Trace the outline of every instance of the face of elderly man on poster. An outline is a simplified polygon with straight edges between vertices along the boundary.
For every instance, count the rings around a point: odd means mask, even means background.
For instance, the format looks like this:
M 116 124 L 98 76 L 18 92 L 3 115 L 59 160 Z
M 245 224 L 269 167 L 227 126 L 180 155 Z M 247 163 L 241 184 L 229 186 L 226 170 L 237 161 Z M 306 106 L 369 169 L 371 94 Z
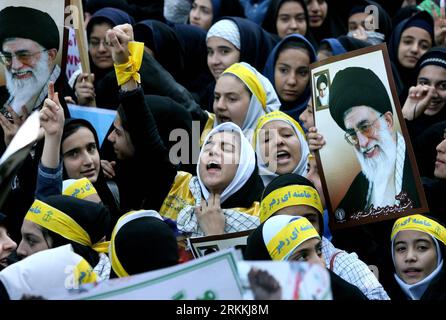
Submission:
M 9 97 L 1 110 L 5 113 L 5 107 L 10 106 L 20 116 L 23 111 L 21 107 L 25 107 L 28 114 L 40 106 L 47 94 L 47 85 L 50 80 L 56 81 L 60 74 L 60 68 L 55 63 L 60 41 L 59 30 L 51 16 L 44 12 L 36 9 L 25 7 L 7 7 L 0 12 L 0 47 L 1 51 L 0 56 L 1 61 L 5 68 L 6 85 Z
M 357 175 L 338 207 L 335 214 L 340 219 L 346 215 L 350 217 L 358 212 L 391 206 L 397 207 L 402 201 L 410 199 L 414 208 L 418 202 L 418 198 L 404 139 L 401 133 L 396 130 L 390 98 L 381 80 L 372 70 L 359 67 L 350 67 L 337 72 L 332 82 L 329 103 L 330 114 L 337 124 L 344 132 L 344 138 L 353 148 L 362 171 Z

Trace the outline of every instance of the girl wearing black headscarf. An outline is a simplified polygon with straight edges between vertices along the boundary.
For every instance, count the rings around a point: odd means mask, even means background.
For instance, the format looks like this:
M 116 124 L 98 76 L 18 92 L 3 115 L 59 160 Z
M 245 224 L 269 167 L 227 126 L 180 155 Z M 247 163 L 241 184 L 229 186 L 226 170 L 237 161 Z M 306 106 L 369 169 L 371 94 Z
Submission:
M 107 30 L 113 28 L 114 26 L 127 23 L 134 24 L 134 19 L 127 13 L 119 9 L 107 7 L 99 10 L 92 16 L 87 25 L 87 38 L 89 42 L 89 51 L 90 69 L 93 75 L 93 82 L 89 81 L 90 75 L 83 73 L 81 74 L 80 70 L 74 73 L 70 79 L 70 84 L 75 90 L 79 105 L 90 105 L 95 97 L 98 85 L 105 75 L 113 71 L 113 61 L 108 46 L 105 42 L 105 35 Z M 99 96 L 97 103 L 101 106 L 101 99 Z
M 178 82 L 183 85 L 185 85 L 184 65 L 189 62 L 184 59 L 184 51 L 174 30 L 164 23 L 154 20 L 144 20 L 134 25 L 134 40 L 144 42 L 146 52 L 152 55 L 174 78 Z
M 417 141 L 422 133 L 433 125 L 439 122 L 446 121 L 446 48 L 440 47 L 434 47 L 429 50 L 419 59 L 415 68 L 417 80 L 417 86 L 412 86 L 409 90 L 409 95 L 402 109 L 403 113 L 412 141 Z
M 304 0 L 272 0 L 262 25 L 265 30 L 273 34 L 278 35 L 282 40 L 285 36 L 296 33 L 303 35 L 315 46 L 314 40 L 309 30 L 309 20 L 307 8 Z
M 312 45 L 304 36 L 297 34 L 288 35 L 276 45 L 269 56 L 264 69 L 263 73 L 273 84 L 276 91 L 280 98 L 281 105 L 280 110 L 287 114 L 297 121 L 300 115 L 307 107 L 311 92 L 310 91 L 309 65 L 317 60 L 316 53 Z
M 388 46 L 390 59 L 396 68 L 397 74 L 394 74 L 396 82 L 401 82 L 402 87 L 399 97 L 401 101 L 405 101 L 408 95 L 408 91 L 411 86 L 415 85 L 417 73 L 416 65 L 421 56 L 429 50 L 434 44 L 434 23 L 432 17 L 429 13 L 422 11 L 399 23 L 395 28 L 391 36 Z
M 190 24 L 201 28 L 206 31 L 210 28 L 212 24 L 219 20 L 222 16 L 229 16 L 244 17 L 243 9 L 238 0 L 194 0 L 190 11 L 188 20 Z
M 109 277 L 109 267 L 106 271 L 106 266 L 109 262 L 107 256 L 103 253 L 108 251 L 108 243 L 104 243 L 105 237 L 109 228 L 110 218 L 109 212 L 103 205 L 80 199 L 69 196 L 56 195 L 45 198 L 45 201 L 35 200 L 24 219 L 22 227 L 22 240 L 17 249 L 18 255 L 24 258 L 40 251 L 61 246 L 67 244 L 71 244 L 75 252 L 82 256 L 92 266 L 97 270 L 104 268 L 99 274 L 103 281 Z

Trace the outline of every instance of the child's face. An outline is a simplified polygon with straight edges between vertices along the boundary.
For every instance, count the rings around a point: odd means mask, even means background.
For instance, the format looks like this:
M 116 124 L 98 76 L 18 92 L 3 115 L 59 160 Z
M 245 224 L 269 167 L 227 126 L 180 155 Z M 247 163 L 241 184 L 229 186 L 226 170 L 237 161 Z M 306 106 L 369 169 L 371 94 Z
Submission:
M 432 273 L 437 266 L 437 253 L 436 246 L 431 236 L 424 232 L 409 230 L 398 232 L 395 238 L 393 248 L 395 269 L 398 276 L 407 284 L 415 284 L 422 280 Z

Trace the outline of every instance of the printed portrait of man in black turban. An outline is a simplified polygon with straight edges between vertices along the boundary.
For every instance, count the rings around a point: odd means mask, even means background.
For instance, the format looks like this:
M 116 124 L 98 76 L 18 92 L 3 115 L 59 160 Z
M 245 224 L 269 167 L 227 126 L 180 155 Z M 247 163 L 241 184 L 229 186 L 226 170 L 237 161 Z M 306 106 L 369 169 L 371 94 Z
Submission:
M 329 104 L 329 110 L 332 117 L 339 127 L 345 132 L 344 137 L 347 143 L 352 146 L 362 171 L 356 176 L 347 192 L 337 208 L 335 215 L 337 220 L 348 220 L 357 213 L 384 207 L 400 205 L 400 196 L 403 191 L 411 201 L 414 208 L 419 207 L 419 200 L 404 137 L 396 128 L 391 101 L 383 82 L 372 70 L 360 67 L 349 67 L 337 72 L 333 79 L 330 89 Z

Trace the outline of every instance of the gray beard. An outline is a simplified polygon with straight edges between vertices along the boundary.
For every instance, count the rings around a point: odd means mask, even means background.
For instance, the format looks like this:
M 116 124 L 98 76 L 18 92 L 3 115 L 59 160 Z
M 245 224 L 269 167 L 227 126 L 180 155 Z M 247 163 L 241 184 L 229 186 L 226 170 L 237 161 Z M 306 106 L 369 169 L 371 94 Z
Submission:
M 377 145 L 380 150 L 379 154 L 371 159 L 365 158 L 362 152 L 355 149 L 355 153 L 360 164 L 362 171 L 368 180 L 373 184 L 381 184 L 385 181 L 389 180 L 394 170 L 396 159 L 396 144 L 388 128 L 384 119 L 379 119 L 381 127 L 379 131 L 380 141 L 373 141 L 368 146 Z
M 50 70 L 48 64 L 49 57 L 47 52 L 42 52 L 41 57 L 34 68 L 28 68 L 24 70 L 32 72 L 32 76 L 27 79 L 16 79 L 13 75 L 16 71 L 8 71 L 7 69 L 5 73 L 6 77 L 6 84 L 9 94 L 13 99 L 10 105 L 15 112 L 20 115 L 22 114 L 22 107 L 26 106 L 29 113 L 34 106 L 30 105 L 31 99 L 37 95 L 47 83 L 50 76 Z

